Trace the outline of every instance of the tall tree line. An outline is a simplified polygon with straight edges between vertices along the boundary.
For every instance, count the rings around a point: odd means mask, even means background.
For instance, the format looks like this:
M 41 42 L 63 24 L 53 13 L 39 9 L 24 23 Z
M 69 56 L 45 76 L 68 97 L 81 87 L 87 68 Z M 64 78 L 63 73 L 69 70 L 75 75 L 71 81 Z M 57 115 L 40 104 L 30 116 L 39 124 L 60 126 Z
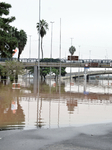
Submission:
M 10 23 L 11 23 L 16 19 L 13 15 L 13 17 L 8 17 L 8 16 L 10 12 L 9 10 L 12 6 L 9 4 L 4 2 L 0 2 L 0 57 L 3 58 L 12 58 L 13 52 L 14 54 L 14 49 L 17 47 L 19 51 L 18 54 L 18 61 L 19 59 L 21 54 L 24 49 L 25 46 L 27 41 L 27 35 L 25 31 L 23 30 L 18 31 L 18 29 L 10 25 Z

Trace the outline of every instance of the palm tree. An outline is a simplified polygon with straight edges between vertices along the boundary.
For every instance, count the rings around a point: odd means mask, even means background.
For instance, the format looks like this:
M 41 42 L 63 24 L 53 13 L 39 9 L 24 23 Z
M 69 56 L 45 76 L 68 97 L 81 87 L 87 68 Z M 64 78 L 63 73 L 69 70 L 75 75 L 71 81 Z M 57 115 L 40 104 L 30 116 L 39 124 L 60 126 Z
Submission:
M 42 58 L 43 60 L 43 47 L 42 46 L 43 42 L 43 38 L 45 34 L 46 36 L 46 30 L 48 30 L 48 23 L 44 20 L 43 19 L 39 21 L 41 22 L 36 24 L 38 25 L 36 27 L 39 33 L 39 31 L 40 31 L 41 41 L 41 48 Z M 38 29 L 40 28 L 40 30 Z

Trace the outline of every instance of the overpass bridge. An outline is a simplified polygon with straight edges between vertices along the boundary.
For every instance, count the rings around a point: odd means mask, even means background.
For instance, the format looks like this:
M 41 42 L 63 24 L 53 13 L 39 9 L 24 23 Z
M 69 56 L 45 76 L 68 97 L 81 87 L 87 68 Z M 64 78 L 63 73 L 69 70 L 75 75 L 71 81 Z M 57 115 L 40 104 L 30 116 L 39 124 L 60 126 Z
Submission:
M 77 61 L 69 61 L 66 59 L 58 59 L 61 61 L 55 62 L 48 62 L 46 59 L 46 62 L 41 62 L 41 59 L 40 62 L 37 60 L 39 59 L 33 58 L 28 59 L 26 58 L 21 58 L 20 61 L 24 66 L 25 67 L 33 66 L 37 66 L 38 68 L 38 61 L 40 63 L 40 67 L 60 67 L 60 63 L 61 65 L 61 67 L 70 67 L 75 68 L 76 66 L 76 68 L 80 67 L 82 68 L 86 67 L 93 68 L 112 68 L 112 60 L 108 59 L 102 59 L 104 60 L 100 59 L 80 59 Z M 0 58 L 0 64 L 4 66 L 5 66 L 5 61 L 8 60 L 16 60 L 17 62 L 17 59 L 13 58 L 10 59 L 6 58 Z
M 87 78 L 90 76 L 98 75 L 107 74 L 112 74 L 112 70 L 101 70 L 99 71 L 87 71 L 86 73 Z M 75 78 L 82 77 L 85 75 L 85 74 L 84 70 L 83 72 L 75 72 L 71 74 L 71 78 Z M 70 78 L 70 73 L 65 76 L 61 78 L 64 79 L 62 80 L 69 79 Z
M 80 59 L 77 61 L 69 61 L 66 59 L 58 59 L 58 62 L 47 62 L 47 59 L 46 61 L 45 59 L 46 62 L 41 62 L 42 60 L 39 61 L 38 59 L 34 58 L 26 59 L 28 58 L 22 58 L 19 60 L 23 65 L 25 67 L 32 67 L 30 66 L 34 67 L 34 80 L 37 81 L 38 64 L 39 62 L 40 67 L 64 67 L 79 68 L 79 67 L 84 68 L 112 68 L 112 60 L 108 59 L 102 59 L 104 60 L 98 59 Z M 103 74 L 108 74 L 112 73 L 112 72 L 103 71 L 95 72 L 86 73 L 86 70 L 85 72 L 86 76 L 85 79 L 87 78 L 88 81 L 90 75 Z M 19 61 L 16 59 L 12 59 L 0 58 L 0 64 L 4 66 L 5 66 L 5 61 L 8 60 L 12 60 Z M 78 74 L 73 75 L 72 77 L 76 78 L 75 79 L 79 76 L 84 76 L 84 73 L 80 73 L 80 75 Z M 65 78 L 67 78 L 66 76 Z

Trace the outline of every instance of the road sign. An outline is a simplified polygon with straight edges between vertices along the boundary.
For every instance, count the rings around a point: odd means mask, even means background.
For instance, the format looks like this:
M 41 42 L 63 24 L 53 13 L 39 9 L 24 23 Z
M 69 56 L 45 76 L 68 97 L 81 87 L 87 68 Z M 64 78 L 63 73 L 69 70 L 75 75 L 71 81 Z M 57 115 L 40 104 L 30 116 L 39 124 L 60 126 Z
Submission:
M 68 60 L 71 60 L 78 61 L 78 56 L 68 56 Z

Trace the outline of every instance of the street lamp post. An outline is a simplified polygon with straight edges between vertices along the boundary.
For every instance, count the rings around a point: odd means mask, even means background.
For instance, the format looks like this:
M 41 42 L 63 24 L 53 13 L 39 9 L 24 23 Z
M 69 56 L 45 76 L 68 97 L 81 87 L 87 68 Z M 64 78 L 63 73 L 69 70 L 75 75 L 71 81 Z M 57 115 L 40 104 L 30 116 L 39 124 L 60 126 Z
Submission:
M 89 50 L 89 62 L 92 62 L 90 61 L 91 57 L 91 50 Z M 90 67 L 89 70 L 90 72 Z
M 79 77 L 80 67 L 79 65 L 78 72 L 78 93 L 79 91 Z M 80 58 L 80 44 L 79 46 L 79 60 Z
M 29 60 L 31 57 L 31 35 L 29 35 L 30 39 L 30 43 L 29 50 Z
M 60 19 L 60 38 L 59 51 L 60 64 L 59 75 L 59 95 L 61 91 L 61 17 Z
M 70 60 L 70 85 L 71 83 L 71 58 L 72 54 L 71 53 Z M 72 42 L 73 38 L 71 38 L 71 45 L 72 47 Z
M 51 24 L 51 48 L 50 59 L 53 59 L 52 58 L 52 43 L 53 31 L 53 23 L 55 22 L 50 22 Z M 51 78 L 51 65 L 50 67 L 50 80 Z M 52 60 L 50 60 L 50 61 L 51 61 Z M 51 84 L 51 81 L 50 82 Z
M 91 59 L 91 50 L 89 50 L 89 59 Z
M 30 42 L 29 42 L 29 59 L 31 58 L 31 35 L 28 36 L 30 37 L 30 40 L 29 40 Z M 29 81 L 30 81 L 30 72 L 29 72 Z M 29 60 L 29 61 L 31 61 Z
M 50 22 L 51 24 L 51 49 L 50 58 L 52 58 L 52 44 L 53 32 L 53 23 L 55 22 Z
M 106 48 L 106 57 L 105 55 L 106 61 L 108 61 L 108 53 Z M 109 73 L 108 75 L 108 87 L 109 85 Z M 109 68 L 108 69 L 109 71 Z M 105 70 L 106 70 L 106 69 L 105 68 Z
M 71 45 L 72 47 L 72 42 L 73 38 L 71 38 Z

